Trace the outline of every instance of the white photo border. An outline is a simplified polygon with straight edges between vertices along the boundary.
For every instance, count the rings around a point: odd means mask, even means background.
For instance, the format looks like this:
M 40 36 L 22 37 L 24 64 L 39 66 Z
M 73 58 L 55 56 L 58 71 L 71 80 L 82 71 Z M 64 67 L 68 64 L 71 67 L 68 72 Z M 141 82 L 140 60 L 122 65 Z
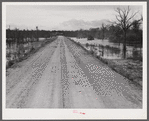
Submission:
M 2 2 L 2 93 L 2 119 L 8 119 L 6 120 L 13 119 L 41 119 L 91 119 L 146 119 L 147 117 L 147 2 Z M 9 5 L 142 5 L 143 7 L 143 105 L 142 109 L 11 109 L 6 108 L 6 103 L 5 105 L 6 99 L 6 58 L 6 30 L 6 6 Z M 72 112 L 76 110 L 79 112 L 83 112 L 86 114 L 85 115 L 74 113 Z

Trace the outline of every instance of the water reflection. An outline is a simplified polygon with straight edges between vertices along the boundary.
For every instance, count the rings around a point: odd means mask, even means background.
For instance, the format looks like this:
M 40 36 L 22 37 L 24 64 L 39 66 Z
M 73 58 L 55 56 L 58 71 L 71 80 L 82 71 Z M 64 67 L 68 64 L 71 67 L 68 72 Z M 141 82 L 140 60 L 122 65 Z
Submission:
M 111 42 L 108 40 L 104 40 L 104 41 L 100 39 L 96 39 L 96 37 L 94 40 L 90 41 L 87 40 L 87 38 L 83 38 L 79 39 L 74 37 L 75 38 L 70 38 L 77 42 L 80 42 L 85 47 L 89 50 L 94 52 L 97 56 L 99 56 L 103 58 L 110 59 L 123 59 L 123 45 L 122 43 L 118 44 L 120 43 L 115 43 Z M 142 60 L 142 47 L 130 46 L 127 45 L 126 48 L 127 49 L 126 54 L 126 58 L 137 59 Z
M 40 38 L 39 37 L 39 42 L 36 42 L 35 39 L 33 41 L 23 42 L 20 41 L 20 43 L 12 42 L 10 38 L 10 41 L 6 43 L 6 67 L 7 67 L 9 62 L 11 61 L 15 61 L 20 59 L 19 58 L 23 57 L 28 53 L 35 47 L 37 48 L 41 46 L 39 43 L 40 43 L 40 41 L 44 41 L 46 39 L 44 38 Z
M 123 59 L 123 50 L 119 45 L 118 49 L 117 47 L 112 47 L 108 45 L 105 46 L 101 45 L 97 45 L 99 46 L 95 45 L 91 44 L 92 45 L 87 44 L 85 45 L 84 45 L 89 51 L 93 51 L 97 56 L 101 56 L 102 58 L 111 59 Z M 126 53 L 126 58 L 139 59 L 143 58 L 142 57 L 142 48 L 132 47 L 131 46 L 131 50 L 129 46 L 129 50 L 128 47 Z

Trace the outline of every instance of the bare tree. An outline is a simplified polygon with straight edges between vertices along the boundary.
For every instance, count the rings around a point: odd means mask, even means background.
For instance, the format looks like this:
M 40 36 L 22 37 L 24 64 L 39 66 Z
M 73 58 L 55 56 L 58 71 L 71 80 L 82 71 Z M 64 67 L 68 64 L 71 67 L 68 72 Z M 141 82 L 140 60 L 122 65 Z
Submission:
M 36 26 L 36 37 L 37 41 L 39 41 L 38 34 L 38 26 Z
M 102 22 L 101 32 L 102 30 L 102 40 L 104 40 L 105 36 L 105 32 L 106 28 L 104 24 Z
M 124 36 L 123 49 L 123 56 L 125 60 L 126 56 L 126 37 L 128 29 L 132 26 L 133 23 L 132 20 L 136 15 L 138 12 L 132 13 L 133 14 L 130 13 L 131 11 L 130 7 L 128 5 L 127 9 L 124 9 L 118 8 L 115 10 L 117 13 L 116 17 L 117 21 L 118 22 L 114 22 L 121 27 L 123 31 L 124 35 L 122 36 Z

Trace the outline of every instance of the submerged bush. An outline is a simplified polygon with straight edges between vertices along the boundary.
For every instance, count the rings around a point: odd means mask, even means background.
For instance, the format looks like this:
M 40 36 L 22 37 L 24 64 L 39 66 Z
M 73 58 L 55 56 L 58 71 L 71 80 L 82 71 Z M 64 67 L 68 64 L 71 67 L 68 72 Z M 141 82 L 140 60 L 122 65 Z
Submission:
M 94 40 L 94 37 L 90 35 L 87 37 L 87 40 Z
M 90 44 L 86 43 L 86 47 L 90 46 L 88 45 Z

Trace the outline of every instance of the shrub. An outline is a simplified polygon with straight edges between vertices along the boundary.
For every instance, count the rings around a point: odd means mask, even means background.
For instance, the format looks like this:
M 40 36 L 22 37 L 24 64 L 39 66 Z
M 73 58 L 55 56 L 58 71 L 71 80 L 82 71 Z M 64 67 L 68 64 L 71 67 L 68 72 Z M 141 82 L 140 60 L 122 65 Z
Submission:
M 94 40 L 94 37 L 90 35 L 89 35 L 87 39 L 90 40 Z

